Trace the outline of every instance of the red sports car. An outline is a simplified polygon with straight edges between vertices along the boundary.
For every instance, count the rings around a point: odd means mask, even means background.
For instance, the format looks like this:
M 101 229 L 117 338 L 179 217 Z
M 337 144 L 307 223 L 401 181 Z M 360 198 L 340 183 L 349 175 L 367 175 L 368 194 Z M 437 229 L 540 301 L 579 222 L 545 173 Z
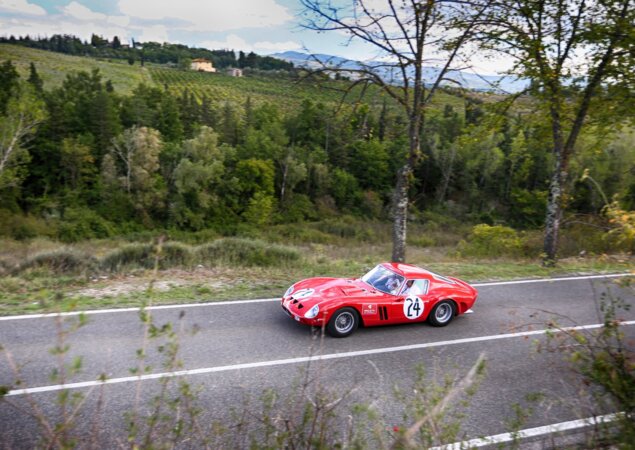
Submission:
M 281 302 L 283 310 L 296 321 L 312 326 L 325 326 L 327 332 L 334 337 L 345 337 L 353 333 L 359 325 L 370 326 L 428 321 L 431 325 L 439 327 L 447 325 L 456 315 L 465 313 L 471 309 L 477 298 L 477 291 L 470 285 L 456 278 L 442 276 L 412 265 L 397 263 L 381 263 L 359 279 L 325 278 L 310 278 L 294 284 L 286 291 Z

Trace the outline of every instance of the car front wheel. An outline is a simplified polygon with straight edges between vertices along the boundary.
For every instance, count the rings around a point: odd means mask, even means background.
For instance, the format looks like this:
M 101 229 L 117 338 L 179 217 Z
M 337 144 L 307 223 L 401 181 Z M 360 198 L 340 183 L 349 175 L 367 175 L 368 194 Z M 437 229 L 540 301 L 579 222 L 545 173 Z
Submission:
M 431 325 L 437 327 L 441 327 L 445 326 L 450 323 L 453 318 L 455 313 L 454 308 L 453 302 L 445 300 L 436 304 L 430 313 L 428 320 Z
M 353 308 L 346 307 L 336 311 L 328 322 L 326 330 L 330 336 L 339 338 L 346 337 L 353 333 L 358 328 L 359 321 L 357 313 Z

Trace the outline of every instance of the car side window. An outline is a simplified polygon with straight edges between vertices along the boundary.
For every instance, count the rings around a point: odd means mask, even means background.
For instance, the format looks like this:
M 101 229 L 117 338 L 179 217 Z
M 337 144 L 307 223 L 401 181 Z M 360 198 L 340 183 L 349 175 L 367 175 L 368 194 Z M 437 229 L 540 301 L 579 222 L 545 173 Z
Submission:
M 406 283 L 406 287 L 404 288 L 403 295 L 423 295 L 427 294 L 428 290 L 429 281 L 426 279 L 418 279 L 416 280 L 408 280 Z

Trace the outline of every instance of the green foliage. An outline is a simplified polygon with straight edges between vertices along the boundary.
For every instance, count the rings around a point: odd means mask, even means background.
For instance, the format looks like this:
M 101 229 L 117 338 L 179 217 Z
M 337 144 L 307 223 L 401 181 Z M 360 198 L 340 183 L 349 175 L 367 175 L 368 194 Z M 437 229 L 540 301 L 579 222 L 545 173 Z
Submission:
M 26 165 L 31 158 L 26 146 L 35 133 L 39 124 L 46 119 L 47 114 L 44 108 L 44 104 L 29 84 L 20 83 L 11 91 L 11 95 L 6 97 L 4 105 L 0 105 L 5 111 L 0 117 L 0 199 L 2 198 L 3 190 L 12 187 L 19 187 L 23 180 L 27 176 Z
M 500 225 L 492 226 L 485 224 L 475 225 L 466 241 L 461 241 L 456 249 L 461 255 L 479 257 L 500 257 L 505 256 L 514 257 L 523 256 L 525 253 L 523 238 L 514 229 Z
M 153 268 L 156 259 L 155 248 L 152 244 L 130 244 L 117 249 L 106 255 L 101 261 L 101 265 L 102 269 L 112 272 L 117 272 L 129 269 L 138 268 Z
M 356 221 L 352 216 L 342 216 L 341 218 L 335 219 L 330 219 L 319 222 L 314 226 L 320 231 L 342 238 L 365 242 L 374 241 L 377 237 L 374 231 L 366 224 L 360 221 Z
M 57 233 L 57 227 L 55 222 L 43 220 L 32 215 L 15 214 L 12 210 L 0 209 L 0 236 L 3 236 L 18 240 L 23 240 L 41 236 L 50 237 L 55 237 Z
M 259 191 L 255 193 L 251 199 L 250 199 L 246 208 L 242 215 L 248 225 L 256 226 L 256 227 L 265 225 L 270 222 L 272 213 L 274 206 L 274 198 Z
M 80 251 L 68 248 L 63 248 L 53 251 L 40 253 L 28 258 L 16 268 L 16 272 L 22 272 L 33 269 L 45 269 L 57 274 L 80 273 L 88 271 L 93 271 L 97 269 L 98 262 L 93 256 Z
M 295 249 L 279 245 L 273 245 L 265 243 L 261 241 L 235 238 L 224 238 L 196 248 L 196 260 L 206 266 L 232 265 L 241 266 L 285 266 L 297 262 L 301 259 L 301 254 Z
M 101 267 L 111 272 L 116 272 L 138 268 L 153 269 L 158 262 L 158 269 L 179 268 L 189 268 L 193 263 L 193 249 L 185 244 L 174 242 L 168 242 L 161 245 L 160 247 L 153 244 L 130 244 L 113 251 L 106 255 L 101 261 Z
M 63 218 L 59 225 L 58 232 L 59 239 L 64 242 L 77 242 L 83 240 L 94 238 L 107 238 L 115 235 L 116 229 L 114 225 L 99 215 L 94 211 L 85 207 L 73 207 L 65 209 Z
M 345 214 L 349 214 L 357 206 L 361 192 L 359 186 L 358 180 L 353 175 L 342 169 L 337 168 L 333 171 L 330 191 L 338 206 Z

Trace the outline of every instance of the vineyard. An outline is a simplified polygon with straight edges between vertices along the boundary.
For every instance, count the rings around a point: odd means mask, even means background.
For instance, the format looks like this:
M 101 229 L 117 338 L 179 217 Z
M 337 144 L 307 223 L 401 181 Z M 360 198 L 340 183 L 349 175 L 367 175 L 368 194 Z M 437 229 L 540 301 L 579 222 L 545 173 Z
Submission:
M 340 90 L 344 88 L 344 84 L 333 81 L 328 83 L 328 87 L 321 85 L 316 81 L 305 81 L 294 80 L 285 75 L 276 77 L 261 75 L 251 75 L 244 77 L 232 77 L 220 74 L 186 71 L 168 68 L 156 68 L 149 70 L 153 80 L 158 86 L 163 86 L 171 92 L 178 95 L 185 91 L 192 92 L 199 102 L 204 96 L 213 101 L 225 101 L 243 103 L 248 96 L 255 105 L 266 103 L 275 103 L 283 110 L 294 110 L 304 99 L 311 99 L 318 102 L 331 103 L 340 101 L 342 94 Z M 377 91 L 365 98 L 366 102 L 381 99 Z M 350 99 L 359 98 L 359 91 L 351 93 Z
M 138 84 L 143 82 L 147 84 L 152 83 L 147 68 L 142 67 L 138 64 L 132 65 L 120 60 L 104 60 L 92 58 L 67 55 L 59 53 L 6 44 L 0 44 L 0 61 L 11 60 L 23 78 L 27 78 L 29 73 L 29 64 L 33 62 L 44 83 L 46 89 L 60 86 L 68 74 L 73 72 L 99 70 L 105 80 L 110 80 L 118 93 L 125 94 L 131 93 Z
M 148 63 L 142 68 L 137 61 L 133 66 L 122 60 L 105 60 L 87 57 L 81 57 L 7 44 L 0 44 L 0 61 L 11 60 L 23 78 L 28 77 L 29 66 L 32 61 L 43 80 L 46 89 L 60 86 L 69 73 L 99 69 L 104 79 L 112 82 L 116 92 L 125 95 L 129 94 L 141 83 L 163 87 L 172 93 L 180 95 L 184 91 L 190 91 L 200 103 L 204 96 L 213 102 L 227 101 L 243 104 L 249 96 L 254 105 L 269 103 L 276 104 L 282 111 L 293 111 L 306 99 L 333 105 L 341 101 L 343 91 L 348 83 L 344 81 L 293 80 L 288 74 L 250 74 L 241 78 L 231 77 L 226 75 L 187 71 Z M 378 89 L 371 87 L 365 93 L 362 101 L 377 106 L 383 102 L 385 97 Z M 449 104 L 461 108 L 462 99 L 439 92 L 435 103 L 439 105 Z M 353 102 L 360 100 L 361 87 L 357 87 L 348 96 L 346 101 Z

